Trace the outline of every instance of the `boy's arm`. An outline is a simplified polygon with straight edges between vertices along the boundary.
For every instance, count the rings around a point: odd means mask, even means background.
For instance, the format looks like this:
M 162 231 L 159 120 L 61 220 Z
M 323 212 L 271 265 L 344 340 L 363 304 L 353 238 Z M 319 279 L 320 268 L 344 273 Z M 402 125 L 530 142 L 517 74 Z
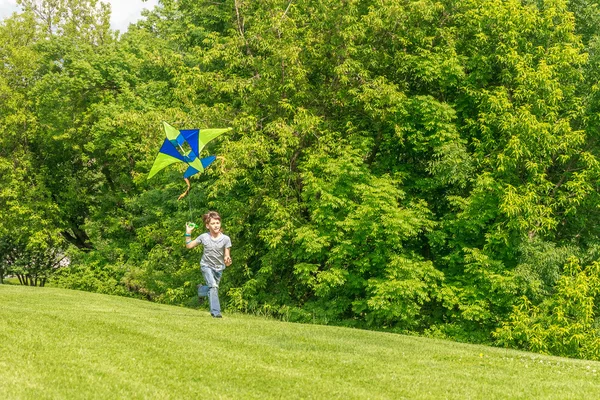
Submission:
M 185 245 L 187 249 L 191 249 L 197 246 L 198 244 L 198 243 L 195 239 L 190 241 L 190 238 L 188 237 L 186 237 L 186 243 Z
M 230 266 L 232 264 L 232 260 L 230 254 L 230 248 L 226 248 L 224 254 L 224 262 L 226 266 Z

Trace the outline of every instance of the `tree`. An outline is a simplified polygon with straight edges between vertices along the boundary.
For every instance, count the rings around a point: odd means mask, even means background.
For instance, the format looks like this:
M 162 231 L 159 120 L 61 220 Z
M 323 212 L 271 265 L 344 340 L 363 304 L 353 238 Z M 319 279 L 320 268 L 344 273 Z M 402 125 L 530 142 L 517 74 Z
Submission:
M 37 286 L 44 286 L 46 282 L 60 266 L 65 266 L 67 259 L 62 250 L 57 243 L 48 242 L 44 243 L 28 244 L 22 239 L 16 239 L 12 237 L 2 237 L 0 240 L 0 270 L 7 274 L 16 275 L 22 285 Z
M 600 292 L 600 264 L 595 262 L 587 266 L 581 266 L 579 260 L 572 258 L 565 266 L 565 271 L 557 283 L 555 293 L 547 297 L 538 305 L 533 304 L 527 297 L 522 297 L 514 308 L 510 317 L 494 334 L 498 339 L 498 344 L 541 353 L 596 360 L 600 359 L 600 340 L 598 336 L 597 316 L 599 312 L 597 308 Z
M 111 9 L 109 3 L 96 0 L 17 0 L 17 4 L 26 12 L 33 15 L 42 36 L 46 38 L 55 37 L 76 37 L 89 43 L 101 43 L 107 40 L 111 40 L 113 35 L 110 31 L 110 17 Z

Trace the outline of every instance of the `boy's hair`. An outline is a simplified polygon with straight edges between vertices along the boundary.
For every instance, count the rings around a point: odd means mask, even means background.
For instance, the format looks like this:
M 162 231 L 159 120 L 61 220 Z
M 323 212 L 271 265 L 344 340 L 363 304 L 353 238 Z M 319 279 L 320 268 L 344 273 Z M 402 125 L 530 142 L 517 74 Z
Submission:
M 202 216 L 203 221 L 205 225 L 209 223 L 211 219 L 215 219 L 221 221 L 221 217 L 218 212 L 214 211 L 210 211 L 208 212 Z

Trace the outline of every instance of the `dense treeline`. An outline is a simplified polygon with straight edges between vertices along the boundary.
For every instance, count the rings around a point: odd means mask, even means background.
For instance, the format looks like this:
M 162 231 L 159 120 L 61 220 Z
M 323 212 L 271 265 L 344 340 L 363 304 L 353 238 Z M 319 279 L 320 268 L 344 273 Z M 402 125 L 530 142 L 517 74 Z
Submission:
M 600 11 L 596 1 L 464 0 L 421 1 L 309 0 L 226 1 L 166 0 L 123 35 L 108 29 L 109 8 L 94 0 L 36 2 L 20 0 L 25 10 L 0 24 L 0 277 L 9 273 L 38 277 L 66 287 L 140 297 L 167 303 L 194 305 L 196 283 L 201 282 L 197 255 L 183 249 L 183 224 L 211 208 L 220 211 L 233 242 L 233 262 L 221 287 L 229 309 L 267 314 L 295 321 L 326 323 L 420 334 L 508 346 L 561 355 L 600 359 L 598 312 L 600 301 L 599 191 Z M 145 180 L 162 139 L 161 120 L 182 128 L 232 126 L 235 130 L 208 147 L 223 158 L 195 180 L 188 200 L 176 201 L 184 185 L 177 167 Z

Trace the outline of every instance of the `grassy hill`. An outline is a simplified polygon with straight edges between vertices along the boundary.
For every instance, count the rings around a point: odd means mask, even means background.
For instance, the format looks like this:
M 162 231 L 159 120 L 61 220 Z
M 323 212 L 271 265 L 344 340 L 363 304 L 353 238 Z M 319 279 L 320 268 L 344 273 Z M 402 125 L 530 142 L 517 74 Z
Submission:
M 131 299 L 51 288 L 34 288 L 0 284 L 0 399 L 188 399 L 209 398 L 238 399 L 266 398 L 307 399 L 572 399 L 597 398 L 600 394 L 600 363 L 544 356 L 516 351 L 398 335 L 341 328 L 286 323 L 244 315 L 227 315 L 222 319 L 213 319 L 207 312 L 162 305 Z

